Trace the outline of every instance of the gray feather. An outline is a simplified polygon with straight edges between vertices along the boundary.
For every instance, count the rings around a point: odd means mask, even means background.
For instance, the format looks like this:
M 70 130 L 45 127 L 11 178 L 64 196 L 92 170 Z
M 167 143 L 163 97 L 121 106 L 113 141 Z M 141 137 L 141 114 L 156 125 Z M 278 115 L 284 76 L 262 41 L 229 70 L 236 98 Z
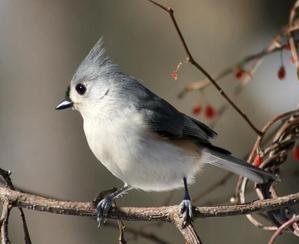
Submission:
M 207 163 L 221 168 L 227 170 L 236 174 L 247 178 L 257 183 L 264 183 L 277 180 L 277 179 L 274 175 L 256 167 L 255 167 L 248 163 L 240 159 L 234 157 L 230 155 L 221 153 L 211 150 L 206 150 L 204 154 L 205 163 Z
M 153 131 L 158 133 L 163 136 L 176 139 L 184 139 L 189 138 L 201 143 L 209 143 L 209 139 L 213 138 L 217 133 L 204 124 L 178 111 L 169 103 L 146 88 L 132 77 L 126 77 L 124 74 L 122 86 L 123 96 L 126 96 L 126 100 L 133 104 L 143 115 L 146 123 L 151 127 Z
M 103 46 L 103 38 L 100 38 L 96 43 L 82 62 L 78 68 L 72 79 L 72 81 L 76 82 L 83 81 L 90 81 L 95 80 L 100 77 L 104 78 L 107 77 L 111 76 L 119 72 L 119 68 L 117 64 L 112 63 L 110 58 L 109 57 L 105 55 L 105 49 Z

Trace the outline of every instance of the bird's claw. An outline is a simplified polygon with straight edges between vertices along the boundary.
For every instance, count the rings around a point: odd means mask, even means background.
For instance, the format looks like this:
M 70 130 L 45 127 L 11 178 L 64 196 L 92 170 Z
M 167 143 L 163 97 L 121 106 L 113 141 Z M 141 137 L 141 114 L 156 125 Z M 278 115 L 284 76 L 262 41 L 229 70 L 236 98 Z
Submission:
M 97 218 L 98 228 L 100 227 L 103 222 L 103 225 L 106 221 L 106 217 L 107 217 L 110 210 L 112 206 L 112 203 L 113 199 L 111 197 L 107 196 L 98 203 L 96 208 L 96 212 Z
M 183 218 L 184 223 L 186 223 L 188 221 L 192 220 L 193 215 L 192 208 L 192 203 L 190 199 L 184 199 L 180 204 L 181 213 Z

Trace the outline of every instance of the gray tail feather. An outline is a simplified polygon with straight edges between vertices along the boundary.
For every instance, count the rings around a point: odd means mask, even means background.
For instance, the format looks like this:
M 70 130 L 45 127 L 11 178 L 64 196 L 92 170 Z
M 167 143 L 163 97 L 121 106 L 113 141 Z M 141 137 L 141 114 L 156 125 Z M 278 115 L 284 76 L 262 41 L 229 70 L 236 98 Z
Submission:
M 263 170 L 253 166 L 242 160 L 234 157 L 228 154 L 225 154 L 221 153 L 211 150 L 207 149 L 204 153 L 204 158 L 203 162 L 206 163 L 216 166 L 234 173 L 247 178 L 257 183 L 266 183 L 270 181 L 274 181 L 278 179 L 276 176 Z

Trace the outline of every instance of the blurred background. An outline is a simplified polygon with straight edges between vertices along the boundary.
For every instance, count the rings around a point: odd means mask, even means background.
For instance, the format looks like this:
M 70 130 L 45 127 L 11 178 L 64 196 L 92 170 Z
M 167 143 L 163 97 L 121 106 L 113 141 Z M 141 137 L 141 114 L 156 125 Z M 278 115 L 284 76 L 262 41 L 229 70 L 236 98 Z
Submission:
M 86 0 L 22 1 L 0 0 L 0 115 L 0 167 L 13 172 L 12 177 L 15 185 L 27 190 L 62 199 L 90 201 L 102 190 L 121 186 L 121 182 L 111 175 L 95 158 L 88 147 L 82 128 L 82 120 L 78 112 L 70 111 L 58 112 L 53 109 L 63 97 L 67 85 L 77 67 L 99 37 L 104 36 L 107 52 L 114 62 L 118 63 L 122 70 L 140 79 L 142 83 L 186 113 L 192 115 L 192 108 L 199 102 L 199 93 L 195 92 L 180 100 L 176 96 L 186 83 L 205 78 L 190 65 L 184 65 L 176 82 L 170 75 L 180 61 L 185 60 L 185 54 L 169 18 L 164 12 L 145 1 L 137 0 Z M 180 26 L 195 58 L 211 73 L 216 73 L 240 60 L 244 56 L 259 51 L 264 48 L 287 21 L 293 1 L 251 0 L 236 0 L 214 1 L 207 0 L 169 1 L 160 1 L 174 8 Z M 277 78 L 277 71 L 281 64 L 279 54 L 269 56 L 252 81 L 236 101 L 259 128 L 274 115 L 297 107 L 299 95 L 298 83 L 294 69 L 289 61 L 290 54 L 285 51 L 283 56 L 287 74 L 285 80 L 281 81 Z M 33 243 L 92 243 L 118 243 L 118 230 L 104 226 L 97 230 L 95 219 L 33 212 L 25 210 Z M 256 228 L 247 221 L 244 216 L 203 219 L 195 221 L 203 243 L 253 243 L 266 243 L 272 234 Z M 226 148 L 241 158 L 250 150 L 256 136 L 236 112 L 231 109 L 220 119 L 215 128 L 219 135 L 215 144 Z M 149 193 L 138 191 L 132 191 L 117 203 L 123 206 L 160 206 L 169 193 Z M 200 193 L 227 173 L 207 166 L 203 173 L 191 189 L 192 194 Z M 227 203 L 234 192 L 237 177 L 233 177 L 230 181 L 202 200 L 198 204 L 218 202 Z M 159 228 L 147 227 L 149 231 L 159 235 L 172 243 L 183 243 L 182 237 L 173 226 L 166 224 Z M 9 226 L 12 243 L 22 243 L 23 235 L 18 213 L 15 209 Z M 298 175 L 293 175 L 279 184 L 279 193 L 284 194 L 298 191 Z M 211 86 L 205 93 L 206 100 L 217 109 L 225 102 Z M 229 94 L 238 81 L 232 76 L 219 82 Z M 299 243 L 295 237 L 285 234 L 276 243 Z M 296 170 L 299 164 L 290 158 L 284 169 Z M 125 234 L 129 243 L 151 243 L 143 239 L 135 239 L 129 234 Z M 181 201 L 183 191 L 176 191 L 170 205 Z M 145 223 L 131 223 L 127 226 L 140 227 Z M 212 122 L 202 117 L 197 117 L 207 123 Z

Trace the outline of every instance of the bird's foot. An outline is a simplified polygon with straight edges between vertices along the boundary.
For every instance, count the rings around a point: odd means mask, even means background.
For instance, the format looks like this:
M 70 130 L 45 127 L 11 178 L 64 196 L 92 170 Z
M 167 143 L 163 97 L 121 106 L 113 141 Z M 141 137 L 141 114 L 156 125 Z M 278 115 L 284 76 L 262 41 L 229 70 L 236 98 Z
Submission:
M 192 204 L 191 199 L 187 198 L 185 198 L 180 204 L 181 213 L 183 218 L 183 222 L 186 223 L 190 221 L 192 221 L 193 214 L 192 209 Z
M 98 228 L 103 224 L 106 222 L 106 217 L 107 217 L 110 210 L 112 206 L 113 200 L 113 198 L 109 195 L 99 201 L 96 208 L 96 212 L 97 218 Z
M 119 197 L 127 191 L 131 189 L 132 188 L 128 185 L 126 183 L 123 187 L 118 190 L 115 188 L 103 192 L 93 201 L 94 205 L 98 205 L 96 207 L 96 211 L 98 227 L 100 227 L 101 224 L 106 222 L 106 219 L 115 199 Z M 101 197 L 104 196 L 105 194 L 105 197 Z

